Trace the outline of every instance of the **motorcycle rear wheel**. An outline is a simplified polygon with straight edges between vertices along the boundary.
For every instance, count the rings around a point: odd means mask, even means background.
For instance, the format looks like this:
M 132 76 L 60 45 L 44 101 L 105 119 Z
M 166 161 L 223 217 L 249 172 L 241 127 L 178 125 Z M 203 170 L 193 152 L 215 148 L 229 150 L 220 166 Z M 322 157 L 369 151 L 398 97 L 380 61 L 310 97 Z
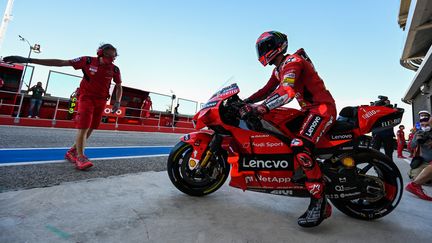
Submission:
M 365 180 L 372 179 L 382 185 L 383 191 L 383 196 L 378 196 L 375 198 L 360 198 L 352 200 L 334 199 L 330 199 L 335 207 L 348 216 L 364 220 L 373 220 L 383 217 L 393 211 L 401 200 L 403 191 L 403 181 L 399 170 L 393 161 L 381 153 L 371 150 L 352 155 L 356 163 L 359 178 Z
M 191 155 L 193 151 L 193 147 L 189 144 L 181 141 L 172 149 L 167 162 L 167 171 L 170 179 L 174 186 L 182 192 L 191 196 L 204 196 L 212 193 L 218 190 L 224 183 L 228 177 L 230 170 L 230 166 L 227 161 L 227 157 L 223 154 L 217 153 L 212 156 L 209 162 L 211 164 L 210 168 L 202 169 L 199 174 L 198 172 L 190 169 L 188 164 Z

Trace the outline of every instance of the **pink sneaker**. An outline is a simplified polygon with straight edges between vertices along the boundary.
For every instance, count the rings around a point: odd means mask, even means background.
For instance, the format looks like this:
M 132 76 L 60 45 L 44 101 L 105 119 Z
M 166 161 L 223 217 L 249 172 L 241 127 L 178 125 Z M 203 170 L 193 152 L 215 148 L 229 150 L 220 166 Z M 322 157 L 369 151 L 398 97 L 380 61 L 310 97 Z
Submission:
M 93 166 L 93 163 L 90 161 L 89 161 L 87 157 L 83 155 L 84 156 L 80 156 L 76 157 L 75 161 L 75 165 L 78 170 L 85 170 Z
M 71 148 L 67 151 L 65 155 L 65 159 L 72 163 L 76 163 L 75 162 L 77 155 L 77 153 L 76 148 L 73 147 Z
M 406 190 L 412 193 L 420 198 L 424 200 L 431 201 L 432 201 L 432 197 L 429 196 L 425 194 L 421 186 L 413 182 L 411 182 L 405 187 L 405 191 Z

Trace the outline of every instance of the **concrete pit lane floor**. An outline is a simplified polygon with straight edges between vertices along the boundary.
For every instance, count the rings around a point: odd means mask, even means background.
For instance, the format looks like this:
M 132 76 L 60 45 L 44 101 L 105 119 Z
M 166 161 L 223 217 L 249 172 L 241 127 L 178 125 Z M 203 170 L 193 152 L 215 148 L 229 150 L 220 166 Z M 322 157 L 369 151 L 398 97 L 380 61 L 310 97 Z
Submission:
M 165 170 L 166 157 L 131 160 L 116 160 L 96 161 L 94 168 L 87 172 L 76 171 L 70 163 L 66 162 L 53 164 L 0 167 L 0 210 L 0 242 L 176 242 L 224 242 L 372 242 L 432 242 L 432 202 L 424 201 L 405 191 L 398 207 L 389 215 L 374 221 L 366 221 L 350 218 L 333 207 L 333 215 L 316 228 L 305 229 L 297 226 L 297 217 L 303 213 L 308 204 L 308 199 L 295 198 L 250 192 L 228 187 L 228 180 L 223 187 L 213 194 L 200 198 L 187 196 L 176 189 L 171 183 Z M 69 146 L 75 135 L 75 130 L 65 129 L 52 129 L 0 126 L 0 148 Z M 115 146 L 158 145 L 175 145 L 180 135 L 96 131 L 89 141 L 89 146 Z M 406 160 L 394 158 L 404 178 L 405 185 L 409 180 L 407 176 L 408 164 Z M 428 194 L 432 196 L 432 187 L 424 187 Z
M 190 197 L 177 190 L 169 181 L 166 171 L 159 172 L 145 172 L 134 174 L 67 182 L 56 186 L 0 193 L 0 242 L 184 242 L 344 242 L 431 242 L 432 234 L 432 202 L 424 201 L 405 191 L 399 206 L 389 215 L 374 221 L 366 221 L 350 218 L 334 208 L 332 217 L 326 220 L 318 227 L 305 229 L 296 225 L 297 218 L 307 207 L 308 199 L 296 198 L 242 191 L 238 189 L 229 187 L 227 183 L 218 191 L 205 197 Z M 396 162 L 405 176 L 408 168 L 408 163 L 398 159 Z M 431 187 L 426 187 L 428 193 L 432 192 Z

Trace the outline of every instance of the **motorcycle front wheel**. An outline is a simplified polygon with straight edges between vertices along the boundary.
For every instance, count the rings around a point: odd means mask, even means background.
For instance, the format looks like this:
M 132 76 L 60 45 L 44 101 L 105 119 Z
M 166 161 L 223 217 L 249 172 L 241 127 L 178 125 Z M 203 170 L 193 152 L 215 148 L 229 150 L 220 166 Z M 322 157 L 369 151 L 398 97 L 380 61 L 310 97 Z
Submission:
M 369 196 L 355 199 L 354 200 L 330 199 L 334 206 L 345 214 L 358 219 L 368 220 L 372 220 L 380 218 L 388 214 L 394 210 L 401 200 L 403 191 L 403 181 L 399 170 L 393 161 L 392 161 L 386 156 L 376 151 L 369 150 L 357 154 L 353 154 L 353 157 L 356 162 L 357 172 L 358 177 L 366 186 Z
M 191 170 L 189 167 L 189 163 L 190 157 L 193 151 L 193 147 L 189 144 L 181 141 L 172 149 L 167 162 L 167 171 L 170 179 L 174 186 L 182 192 L 191 196 L 204 196 L 212 193 L 218 190 L 224 183 L 228 177 L 230 170 L 230 166 L 227 161 L 227 156 L 219 152 L 213 155 L 208 163 L 209 166 L 205 168 Z

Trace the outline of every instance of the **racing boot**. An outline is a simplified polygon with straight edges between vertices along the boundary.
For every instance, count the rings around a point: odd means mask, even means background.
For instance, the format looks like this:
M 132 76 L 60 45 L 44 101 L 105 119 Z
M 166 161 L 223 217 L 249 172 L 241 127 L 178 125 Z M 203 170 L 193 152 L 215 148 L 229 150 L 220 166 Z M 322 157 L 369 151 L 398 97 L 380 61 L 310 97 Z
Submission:
M 93 166 L 93 164 L 86 156 L 82 155 L 83 156 L 77 156 L 75 161 L 75 165 L 76 169 L 81 170 L 85 170 Z
M 324 183 L 321 171 L 319 166 L 315 160 L 311 152 L 313 145 L 310 145 L 307 147 L 304 146 L 304 141 L 300 139 L 292 139 L 291 147 L 295 154 L 295 160 L 302 168 L 306 176 L 307 180 L 305 183 L 306 188 L 309 192 L 311 196 L 310 204 L 306 212 L 298 218 L 298 224 L 303 227 L 313 227 L 319 225 L 325 218 L 330 217 L 331 213 L 331 208 L 330 204 L 328 204 L 324 194 Z
M 309 206 L 306 212 L 298 218 L 298 224 L 303 227 L 313 227 L 317 226 L 325 219 L 331 216 L 332 210 L 331 206 L 327 201 L 326 197 L 324 195 L 320 198 L 316 198 L 312 196 L 310 202 Z
M 72 163 L 76 163 L 75 162 L 77 156 L 77 152 L 75 147 L 71 147 L 66 153 L 65 155 L 65 159 Z

